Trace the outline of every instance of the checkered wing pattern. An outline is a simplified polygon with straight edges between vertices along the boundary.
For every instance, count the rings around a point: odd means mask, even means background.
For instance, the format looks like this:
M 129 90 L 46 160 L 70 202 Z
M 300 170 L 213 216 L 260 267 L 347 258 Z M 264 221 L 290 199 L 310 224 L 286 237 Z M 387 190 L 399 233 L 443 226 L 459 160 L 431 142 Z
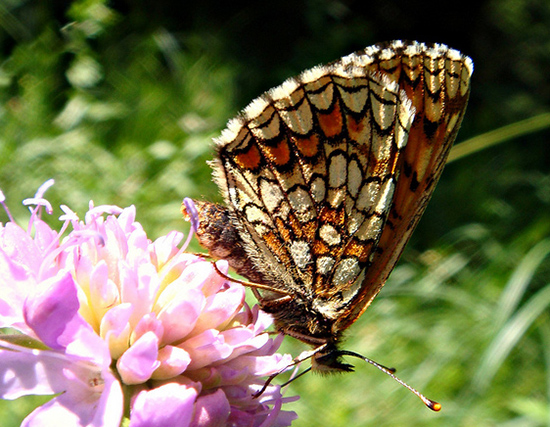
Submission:
M 299 79 L 291 80 L 252 103 L 218 140 L 219 156 L 216 179 L 231 206 L 247 251 L 263 273 L 269 283 L 277 282 L 286 291 L 329 298 L 354 282 L 373 254 L 388 214 L 395 186 L 399 155 L 406 142 L 413 115 L 411 104 L 399 91 L 397 85 L 360 67 L 335 65 L 331 67 L 321 67 L 302 74 Z
M 219 224 L 215 226 L 207 222 L 214 205 L 203 202 L 198 209 L 202 214 L 199 240 L 216 256 L 227 254 L 231 264 L 243 275 L 268 286 L 273 291 L 262 293 L 260 303 L 266 308 L 283 296 L 291 296 L 295 303 L 289 310 L 271 305 L 278 329 L 311 343 L 336 342 L 340 333 L 359 317 L 379 291 L 398 259 L 431 196 L 459 127 L 467 103 L 473 66 L 470 59 L 445 46 L 396 41 L 386 44 L 373 46 L 328 65 L 313 68 L 271 90 L 252 102 L 227 128 L 216 142 L 218 155 L 212 163 L 214 175 L 228 206 L 227 210 L 215 209 Z M 223 234 L 232 236 L 231 240 L 218 238 Z
M 394 194 L 388 219 L 383 230 L 375 253 L 352 303 L 338 320 L 335 329 L 343 330 L 359 317 L 379 291 L 393 269 L 412 233 L 422 215 L 439 179 L 463 118 L 470 91 L 470 78 L 473 71 L 472 60 L 457 51 L 441 44 L 429 45 L 396 41 L 385 45 L 371 47 L 342 59 L 343 62 L 365 62 L 369 68 L 381 73 L 398 84 L 412 103 L 415 113 L 407 144 L 397 166 L 400 173 Z

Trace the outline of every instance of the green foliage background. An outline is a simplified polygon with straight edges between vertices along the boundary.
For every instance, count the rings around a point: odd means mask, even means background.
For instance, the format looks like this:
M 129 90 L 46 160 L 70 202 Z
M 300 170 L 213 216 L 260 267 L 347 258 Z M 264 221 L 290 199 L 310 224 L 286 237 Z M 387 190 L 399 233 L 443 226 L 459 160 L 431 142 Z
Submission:
M 213 154 L 211 138 L 217 136 L 227 120 L 257 95 L 302 70 L 384 40 L 405 39 L 445 43 L 471 56 L 475 64 L 470 103 L 458 141 L 476 137 L 477 151 L 448 165 L 427 211 L 401 261 L 375 303 L 349 331 L 345 347 L 396 368 L 403 379 L 443 404 L 442 413 L 430 413 L 415 397 L 372 368 L 357 362 L 356 373 L 325 378 L 309 375 L 290 385 L 287 395 L 300 394 L 302 399 L 287 406 L 299 413 L 295 426 L 550 426 L 550 118 L 550 3 L 544 0 L 484 0 L 471 3 L 317 0 L 265 2 L 167 2 L 80 0 L 71 2 L 8 0 L 0 2 L 0 187 L 20 225 L 27 222 L 27 211 L 19 204 L 50 177 L 57 181 L 46 195 L 55 207 L 65 203 L 82 216 L 91 198 L 97 204 L 137 205 L 138 216 L 152 239 L 172 229 L 186 229 L 178 209 L 183 196 L 220 200 L 205 163 Z M 2 425 L 18 425 L 37 400 L 27 398 L 1 403 Z M 488 132 L 534 116 L 538 123 L 506 128 L 495 135 Z M 297 355 L 304 347 L 288 338 L 285 349 Z M 58 208 L 49 222 L 57 223 Z

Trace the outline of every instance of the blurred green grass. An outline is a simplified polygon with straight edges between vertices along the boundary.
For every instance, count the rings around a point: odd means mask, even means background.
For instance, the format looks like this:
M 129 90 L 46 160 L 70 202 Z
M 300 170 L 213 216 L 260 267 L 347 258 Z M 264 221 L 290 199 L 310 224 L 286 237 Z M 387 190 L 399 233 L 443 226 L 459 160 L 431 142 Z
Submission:
M 431 413 L 413 395 L 370 366 L 354 361 L 357 373 L 324 377 L 309 375 L 291 384 L 287 395 L 300 394 L 301 400 L 287 406 L 299 414 L 295 426 L 550 426 L 550 237 L 550 163 L 548 126 L 520 130 L 503 126 L 548 113 L 550 86 L 547 75 L 550 53 L 550 6 L 535 2 L 483 2 L 485 24 L 470 33 L 433 32 L 426 41 L 453 42 L 475 61 L 472 97 L 458 140 L 475 137 L 482 146 L 448 165 L 434 196 L 401 261 L 374 304 L 348 332 L 345 347 L 396 369 L 401 378 L 444 405 L 441 413 Z M 294 6 L 283 1 L 277 23 L 265 22 L 266 31 L 259 25 L 260 7 L 244 6 L 235 12 L 208 2 L 189 10 L 162 8 L 153 15 L 146 4 L 116 3 L 117 8 L 99 0 L 74 1 L 67 6 L 11 0 L 0 6 L 2 60 L 0 68 L 0 186 L 19 224 L 25 224 L 28 212 L 19 204 L 49 178 L 57 179 L 47 196 L 57 210 L 48 221 L 55 225 L 62 203 L 83 215 L 91 198 L 97 204 L 137 205 L 138 218 L 152 239 L 173 229 L 186 229 L 178 209 L 183 196 L 220 200 L 205 162 L 213 156 L 212 140 L 228 120 L 254 96 L 305 68 L 337 58 L 365 45 L 391 38 L 420 38 L 425 33 L 399 32 L 389 19 L 378 24 L 342 1 L 306 3 L 299 19 L 290 14 Z M 5 425 L 18 425 L 43 397 L 0 403 Z M 290 21 L 302 19 L 307 31 L 284 30 L 287 16 Z M 288 338 L 284 348 L 295 356 L 306 347 Z M 405 25 L 416 16 L 399 16 L 399 3 L 389 2 Z

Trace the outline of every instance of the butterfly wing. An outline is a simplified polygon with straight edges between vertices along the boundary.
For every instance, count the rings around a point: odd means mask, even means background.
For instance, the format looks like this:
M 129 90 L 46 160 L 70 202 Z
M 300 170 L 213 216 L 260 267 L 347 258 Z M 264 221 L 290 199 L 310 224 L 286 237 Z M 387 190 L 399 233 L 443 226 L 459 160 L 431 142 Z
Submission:
M 394 82 L 363 67 L 338 62 L 328 66 L 312 69 L 274 89 L 250 104 L 238 118 L 231 122 L 218 141 L 218 159 L 214 166 L 216 180 L 225 197 L 249 256 L 264 274 L 264 283 L 314 302 L 318 310 L 335 319 L 347 302 L 349 291 L 373 255 L 389 212 L 398 172 L 397 166 L 413 117 L 412 105 Z
M 370 48 L 356 55 L 366 55 L 373 68 L 398 84 L 412 102 L 416 113 L 410 130 L 407 144 L 397 166 L 401 173 L 395 189 L 389 215 L 370 265 L 365 272 L 359 291 L 335 325 L 335 330 L 344 330 L 363 313 L 384 284 L 396 263 L 424 211 L 438 181 L 463 118 L 470 91 L 470 78 L 473 71 L 473 63 L 469 58 L 444 45 L 426 45 L 414 42 L 409 44 L 397 41 L 385 46 Z M 363 61 L 352 56 L 349 60 L 353 62 Z
M 203 215 L 197 236 L 212 253 L 227 253 L 231 265 L 251 280 L 260 281 L 274 291 L 259 293 L 261 306 L 274 314 L 278 329 L 310 343 L 336 342 L 340 333 L 358 318 L 383 286 L 423 212 L 437 182 L 463 116 L 469 93 L 469 81 L 473 66 L 470 59 L 445 46 L 397 41 L 373 46 L 328 65 L 311 69 L 273 89 L 251 103 L 227 128 L 217 142 L 218 158 L 212 162 L 215 179 L 226 201 L 228 209 L 203 202 L 199 210 Z M 205 212 L 215 211 L 219 221 L 210 221 Z M 269 305 L 285 295 L 285 306 Z

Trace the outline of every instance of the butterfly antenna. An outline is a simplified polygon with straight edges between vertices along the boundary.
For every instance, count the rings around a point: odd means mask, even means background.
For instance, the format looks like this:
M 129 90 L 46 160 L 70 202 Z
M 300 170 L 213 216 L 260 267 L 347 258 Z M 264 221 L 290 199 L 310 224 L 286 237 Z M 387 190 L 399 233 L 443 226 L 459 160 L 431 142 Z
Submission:
M 436 412 L 440 411 L 442 407 L 441 404 L 426 397 L 418 391 L 403 381 L 394 374 L 395 369 L 386 367 L 376 362 L 357 353 L 342 350 L 337 352 L 341 355 L 345 355 L 355 357 L 363 360 L 374 366 L 380 370 L 388 375 L 404 387 L 406 388 L 422 400 L 425 405 L 430 409 Z

